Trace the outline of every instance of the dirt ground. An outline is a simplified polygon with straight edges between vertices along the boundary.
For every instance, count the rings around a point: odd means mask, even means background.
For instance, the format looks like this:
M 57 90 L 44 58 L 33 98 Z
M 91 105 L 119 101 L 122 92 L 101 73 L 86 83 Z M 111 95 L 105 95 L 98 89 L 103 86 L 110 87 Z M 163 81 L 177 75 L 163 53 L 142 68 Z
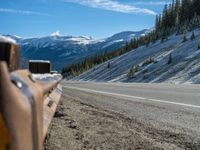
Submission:
M 141 121 L 134 118 L 130 118 L 122 114 L 117 113 L 110 110 L 104 110 L 94 106 L 86 104 L 79 98 L 73 98 L 69 96 L 63 96 L 57 110 L 48 133 L 45 143 L 45 150 L 91 150 L 122 150 L 145 149 L 196 149 L 200 146 L 187 139 L 187 136 L 179 133 L 174 133 L 157 128 L 154 127 L 150 124 Z

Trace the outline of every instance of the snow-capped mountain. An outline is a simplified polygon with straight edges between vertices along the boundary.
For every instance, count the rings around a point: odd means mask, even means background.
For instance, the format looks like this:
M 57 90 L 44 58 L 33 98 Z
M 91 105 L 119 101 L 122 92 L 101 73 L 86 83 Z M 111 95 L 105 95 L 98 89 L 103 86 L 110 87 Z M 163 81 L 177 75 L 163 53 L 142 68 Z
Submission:
M 183 42 L 184 35 L 173 35 L 169 37 L 166 41 L 162 42 L 159 40 L 155 43 L 150 43 L 149 47 L 143 46 L 131 51 L 97 66 L 80 75 L 71 80 L 88 81 L 94 81 L 105 82 L 103 81 L 112 82 L 143 82 L 147 83 L 149 82 L 154 83 L 158 83 L 162 82 L 178 84 L 181 83 L 193 83 L 200 84 L 200 28 L 193 31 L 195 35 L 195 39 L 191 40 L 192 31 L 186 34 L 188 40 Z M 138 65 L 138 71 L 134 73 L 133 78 L 128 78 L 128 73 L 131 67 Z M 170 56 L 172 61 L 169 63 Z
M 137 32 L 131 31 L 129 31 L 121 32 L 114 35 L 106 39 L 108 41 L 112 41 L 121 40 L 128 41 L 134 38 L 137 38 L 150 32 L 152 30 L 150 29 L 145 29 Z
M 71 36 L 61 36 L 57 34 L 54 34 L 50 36 L 38 38 L 22 38 L 17 36 L 11 35 L 6 35 L 13 39 L 15 39 L 17 43 L 21 46 L 21 54 L 23 59 L 28 59 L 26 60 L 35 59 L 51 60 L 53 67 L 53 69 L 61 70 L 62 68 L 72 64 L 80 62 L 85 58 L 94 56 L 94 55 L 103 53 L 106 51 L 112 51 L 123 46 L 125 43 L 135 37 L 139 37 L 147 33 L 150 30 L 141 30 L 143 31 L 135 32 L 130 31 L 126 32 L 122 32 L 114 35 L 108 38 L 102 39 L 101 40 L 95 39 L 91 37 L 85 36 L 77 36 L 79 37 Z

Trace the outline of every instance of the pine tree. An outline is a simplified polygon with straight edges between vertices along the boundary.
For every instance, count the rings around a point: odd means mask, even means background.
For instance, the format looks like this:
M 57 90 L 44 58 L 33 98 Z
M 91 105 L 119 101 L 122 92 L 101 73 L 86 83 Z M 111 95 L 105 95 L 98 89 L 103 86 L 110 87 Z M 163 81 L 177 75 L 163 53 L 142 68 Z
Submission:
M 200 48 L 200 43 L 198 46 L 198 51 Z
M 127 75 L 128 79 L 129 79 L 133 78 L 134 74 L 134 70 L 133 66 L 132 66 L 129 71 Z
M 187 41 L 187 37 L 186 34 L 184 34 L 182 42 L 186 42 Z
M 129 49 L 129 43 L 127 41 L 124 48 L 125 48 L 125 51 L 128 51 Z
M 172 62 L 172 54 L 170 53 L 168 61 L 168 64 L 171 64 Z
M 181 11 L 181 13 L 180 20 L 182 24 L 186 21 L 186 19 L 190 20 L 189 15 L 190 17 L 190 10 L 189 12 L 190 4 L 190 0 L 182 0 Z
M 195 39 L 195 35 L 193 31 L 190 39 L 193 40 Z
M 176 0 L 175 5 L 174 11 L 174 15 L 175 19 L 174 18 L 175 23 L 174 23 L 176 27 L 177 28 L 180 22 L 180 16 L 179 18 L 180 14 L 180 0 Z
M 159 15 L 157 15 L 156 18 L 155 28 L 157 31 L 160 30 L 160 29 L 161 25 L 160 27 L 161 23 L 161 16 Z
M 139 71 L 139 65 L 135 65 L 137 66 L 132 66 L 129 71 L 127 75 L 128 79 L 130 79 L 134 77 L 135 73 Z
M 167 3 L 164 7 L 162 17 L 162 28 L 166 29 L 169 21 L 168 12 L 168 7 Z
M 200 15 L 200 1 L 198 0 L 193 0 L 192 8 L 193 10 L 196 14 L 196 15 Z
M 107 68 L 109 69 L 111 66 L 110 62 L 108 62 Z

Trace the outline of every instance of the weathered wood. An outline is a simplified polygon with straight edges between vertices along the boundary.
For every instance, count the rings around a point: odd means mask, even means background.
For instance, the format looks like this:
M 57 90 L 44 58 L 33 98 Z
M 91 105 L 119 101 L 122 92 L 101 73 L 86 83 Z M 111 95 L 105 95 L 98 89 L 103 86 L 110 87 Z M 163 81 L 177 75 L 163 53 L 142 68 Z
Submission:
M 59 83 L 56 88 L 57 89 L 54 89 L 50 95 L 44 100 L 43 113 L 43 139 L 45 139 L 47 132 L 48 129 L 55 113 L 56 111 L 56 109 L 61 97 L 62 87 Z
M 18 45 L 12 43 L 0 42 L 0 61 L 5 61 L 7 63 L 8 67 L 8 68 L 10 72 L 13 71 L 17 70 L 19 67 L 19 56 L 20 50 Z
M 9 135 L 12 139 L 10 140 L 9 147 L 12 150 L 41 150 L 43 147 L 43 143 L 49 126 L 52 119 L 61 96 L 61 85 L 58 85 L 58 81 L 52 81 L 54 82 L 44 84 L 34 80 L 31 77 L 31 73 L 26 70 L 18 70 L 13 72 L 9 75 L 5 62 L 0 61 L 0 80 L 1 78 L 0 87 L 0 112 L 5 120 L 5 125 L 8 130 Z

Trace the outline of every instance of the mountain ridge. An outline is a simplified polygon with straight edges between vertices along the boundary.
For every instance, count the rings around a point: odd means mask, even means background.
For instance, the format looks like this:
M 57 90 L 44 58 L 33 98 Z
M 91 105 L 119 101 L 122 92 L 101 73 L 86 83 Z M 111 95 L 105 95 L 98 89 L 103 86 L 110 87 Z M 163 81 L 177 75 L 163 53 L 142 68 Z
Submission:
M 36 38 L 24 38 L 14 35 L 4 35 L 11 38 L 15 40 L 21 47 L 21 57 L 28 60 L 33 59 L 41 59 L 48 60 L 52 61 L 53 69 L 60 70 L 64 67 L 74 64 L 79 63 L 85 59 L 86 58 L 91 57 L 95 55 L 104 53 L 105 52 L 113 51 L 121 47 L 122 47 L 129 41 L 133 38 L 138 38 L 143 35 L 148 33 L 149 29 L 143 29 L 145 30 L 137 31 L 126 31 L 115 34 L 110 37 L 102 39 L 96 39 L 90 36 L 71 36 L 61 35 L 47 36 Z M 26 66 L 28 65 L 24 65 L 22 66 Z

